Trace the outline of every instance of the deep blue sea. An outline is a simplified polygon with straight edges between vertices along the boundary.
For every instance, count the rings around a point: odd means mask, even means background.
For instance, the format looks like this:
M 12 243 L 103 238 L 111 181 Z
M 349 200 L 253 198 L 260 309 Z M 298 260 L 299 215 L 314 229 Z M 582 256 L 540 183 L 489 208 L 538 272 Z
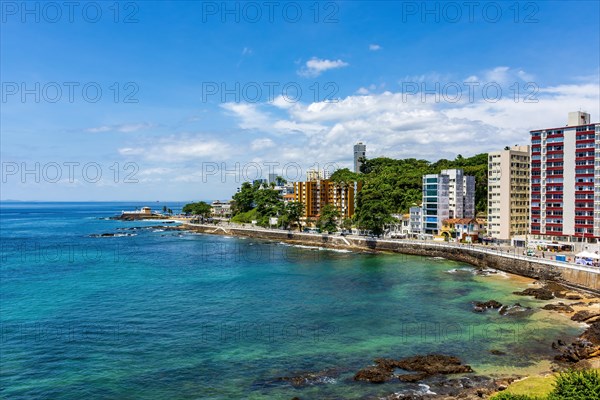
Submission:
M 411 256 L 360 254 L 290 246 L 278 243 L 163 230 L 164 221 L 121 222 L 105 218 L 146 205 L 160 210 L 164 204 L 149 204 L 135 203 L 0 203 L 1 250 L 0 289 L 0 397 L 8 399 L 236 399 L 369 399 L 399 391 L 422 390 L 419 385 L 396 382 L 378 385 L 352 381 L 353 374 L 377 357 L 400 357 L 437 352 L 458 356 L 481 374 L 505 374 L 544 369 L 552 341 L 563 335 L 576 335 L 583 329 L 546 310 L 519 316 L 500 316 L 497 312 L 473 313 L 470 301 L 494 299 L 506 304 L 520 303 L 538 308 L 543 302 L 510 294 L 527 286 L 530 281 L 501 274 L 478 277 L 468 265 L 445 260 Z M 324 371 L 323 378 L 301 388 L 279 378 L 311 371 Z M 491 355 L 492 349 L 504 351 L 504 356 Z M 97 237 L 104 233 L 115 233 L 115 237 Z M 166 204 L 177 211 L 182 204 Z

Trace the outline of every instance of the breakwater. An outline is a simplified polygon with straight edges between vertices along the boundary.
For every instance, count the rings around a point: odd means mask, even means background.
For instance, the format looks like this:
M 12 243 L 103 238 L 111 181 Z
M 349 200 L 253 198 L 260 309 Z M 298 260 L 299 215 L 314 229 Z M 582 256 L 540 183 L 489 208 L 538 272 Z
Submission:
M 377 238 L 304 233 L 292 231 L 251 228 L 228 225 L 205 225 L 184 223 L 181 228 L 200 233 L 239 236 L 278 241 L 292 244 L 325 247 L 358 251 L 380 251 L 430 257 L 441 257 L 452 260 L 463 262 L 482 268 L 492 268 L 519 275 L 536 279 L 558 281 L 582 289 L 600 293 L 600 270 L 556 261 L 524 256 L 519 254 L 499 251 L 487 246 L 458 244 L 428 241 L 377 239 Z

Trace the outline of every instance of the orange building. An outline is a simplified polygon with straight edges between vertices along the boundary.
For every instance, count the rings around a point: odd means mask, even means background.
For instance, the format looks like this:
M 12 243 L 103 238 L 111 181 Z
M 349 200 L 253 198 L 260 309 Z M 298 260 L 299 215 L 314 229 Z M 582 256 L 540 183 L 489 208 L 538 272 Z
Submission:
M 322 179 L 318 176 L 304 182 L 294 182 L 294 189 L 295 201 L 303 203 L 305 207 L 305 218 L 310 219 L 315 219 L 319 217 L 322 207 L 328 204 L 334 205 L 340 212 L 342 218 L 350 218 L 354 215 L 355 209 L 355 189 L 353 184 L 344 184 L 332 182 L 328 179 Z

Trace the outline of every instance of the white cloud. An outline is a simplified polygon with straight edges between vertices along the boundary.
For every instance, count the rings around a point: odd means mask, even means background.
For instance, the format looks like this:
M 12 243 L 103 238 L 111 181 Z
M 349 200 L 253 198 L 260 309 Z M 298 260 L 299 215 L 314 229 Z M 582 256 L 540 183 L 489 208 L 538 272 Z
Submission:
M 377 86 L 374 84 L 372 84 L 367 87 L 369 88 L 364 87 L 360 87 L 356 92 L 357 94 L 362 95 L 366 95 L 377 89 Z M 384 86 L 382 83 L 381 87 L 383 88 Z
M 255 104 L 226 103 L 221 106 L 239 119 L 238 126 L 243 129 L 253 130 L 257 130 L 279 135 L 301 133 L 308 135 L 320 132 L 326 128 L 320 124 L 310 123 L 305 123 L 283 119 L 283 121 L 272 116 L 268 113 L 260 110 L 259 106 Z M 287 109 L 288 113 L 294 108 L 299 107 L 298 103 L 292 104 L 280 99 L 275 99 L 276 101 L 265 105 L 268 106 L 273 106 L 279 109 Z
M 253 104 L 252 113 L 240 108 L 241 126 L 249 124 L 243 118 L 251 114 L 254 122 L 263 121 L 252 125 L 255 131 L 276 135 L 272 140 L 278 149 L 277 156 L 284 162 L 308 162 L 323 160 L 345 163 L 351 159 L 352 145 L 359 140 L 367 142 L 369 156 L 414 157 L 435 160 L 442 157 L 453 158 L 458 154 L 468 155 L 500 149 L 507 145 L 528 143 L 529 130 L 542 127 L 565 125 L 568 111 L 580 109 L 594 111 L 599 109 L 598 80 L 547 87 L 525 89 L 525 71 L 504 67 L 498 67 L 470 76 L 471 80 L 481 81 L 476 76 L 482 77 L 479 90 L 489 78 L 502 85 L 502 97 L 496 102 L 484 98 L 481 94 L 470 100 L 465 86 L 461 100 L 453 102 L 444 97 L 409 95 L 397 92 L 372 93 L 374 86 L 360 88 L 357 94 L 332 102 L 296 103 L 292 105 L 275 102 L 260 107 Z M 510 88 L 517 81 L 522 89 L 517 99 Z M 284 116 L 273 118 L 268 112 L 273 108 Z M 254 157 L 267 156 L 272 152 L 257 150 Z M 293 137 L 280 138 L 277 134 L 294 133 Z M 529 95 L 535 102 L 524 102 L 524 95 Z
M 126 124 L 106 125 L 86 129 L 86 132 L 94 133 L 113 132 L 129 133 L 136 132 L 142 130 L 151 128 L 156 126 L 154 124 L 143 122 L 145 123 L 130 123 Z
M 195 175 L 202 161 L 227 162 L 228 168 L 232 168 L 232 163 L 260 162 L 299 163 L 304 170 L 314 165 L 332 162 L 341 167 L 351 167 L 352 147 L 356 141 L 366 142 L 368 157 L 384 156 L 399 158 L 413 157 L 434 160 L 441 158 L 455 158 L 459 153 L 465 156 L 500 149 L 507 145 L 528 143 L 530 129 L 565 125 L 568 111 L 581 109 L 596 113 L 599 108 L 598 79 L 560 85 L 541 87 L 534 95 L 538 102 L 523 102 L 522 95 L 516 102 L 509 88 L 521 74 L 519 69 L 507 68 L 497 68 L 487 71 L 479 71 L 470 75 L 483 85 L 484 79 L 505 77 L 506 84 L 503 88 L 503 97 L 497 102 L 486 101 L 480 94 L 471 101 L 466 95 L 457 103 L 429 96 L 408 95 L 398 90 L 373 93 L 381 87 L 374 85 L 365 86 L 360 92 L 332 102 L 293 103 L 277 97 L 273 102 L 247 104 L 229 103 L 222 105 L 223 110 L 232 117 L 243 133 L 234 139 L 214 134 L 186 134 L 172 135 L 157 142 L 125 143 L 119 151 L 121 155 L 148 162 L 148 173 L 139 178 L 169 181 L 202 182 L 201 176 Z M 592 115 L 594 121 L 599 119 L 600 115 Z M 527 81 L 519 80 L 522 88 Z
M 350 65 L 340 59 L 336 60 L 321 59 L 314 57 L 312 59 L 308 60 L 303 68 L 298 71 L 298 75 L 306 77 L 316 77 L 320 75 L 324 72 L 328 70 L 342 68 Z
M 256 151 L 271 148 L 275 146 L 275 144 L 272 139 L 266 138 L 262 138 L 260 139 L 256 139 L 252 141 L 250 146 L 252 151 Z
M 248 47 L 244 47 L 241 54 L 243 55 L 241 56 L 252 55 L 253 51 L 252 49 Z
M 181 135 L 172 135 L 153 142 L 142 143 L 134 147 L 123 147 L 118 149 L 119 154 L 130 157 L 135 156 L 146 160 L 176 163 L 191 160 L 216 160 L 227 159 L 233 154 L 233 150 L 229 144 L 212 138 L 206 135 L 197 135 L 183 134 Z
M 372 51 L 377 51 L 379 50 L 383 48 L 380 45 L 376 44 L 370 44 L 369 46 L 369 50 Z
M 240 128 L 245 129 L 255 129 L 263 127 L 270 121 L 269 117 L 258 109 L 259 105 L 258 104 L 240 103 L 225 103 L 220 106 L 231 114 L 242 120 L 239 124 Z

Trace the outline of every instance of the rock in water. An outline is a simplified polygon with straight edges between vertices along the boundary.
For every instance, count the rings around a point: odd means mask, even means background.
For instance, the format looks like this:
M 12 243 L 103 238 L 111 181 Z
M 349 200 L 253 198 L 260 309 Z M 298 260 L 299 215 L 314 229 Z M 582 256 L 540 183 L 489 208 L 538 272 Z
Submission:
M 513 304 L 515 305 L 510 306 L 506 305 L 502 306 L 499 310 L 499 314 L 502 315 L 514 315 L 522 313 L 532 311 L 531 307 L 527 307 L 523 306 L 518 303 Z
M 561 353 L 554 358 L 558 361 L 569 362 L 576 362 L 590 358 L 600 356 L 600 321 L 591 324 L 589 328 L 574 341 L 568 345 L 560 340 L 556 343 L 552 343 L 552 347 Z
M 560 303 L 552 304 L 548 304 L 541 308 L 547 310 L 551 310 L 559 312 L 570 313 L 574 312 L 574 309 L 569 305 L 559 302 Z
M 372 383 L 383 383 L 391 379 L 393 375 L 392 370 L 388 370 L 378 365 L 377 366 L 367 367 L 362 369 L 355 374 L 354 379 L 356 381 L 366 381 Z
M 490 301 L 482 302 L 474 302 L 473 305 L 473 311 L 476 312 L 483 312 L 487 309 L 491 309 L 489 308 L 496 309 L 502 307 L 502 304 L 494 300 L 488 300 Z
M 328 383 L 334 381 L 334 377 L 336 377 L 339 375 L 339 371 L 334 369 L 328 369 L 323 371 L 313 372 L 303 372 L 293 376 L 287 377 L 282 377 L 276 378 L 276 381 L 282 381 L 289 382 L 295 387 L 302 387 L 310 385 Z
M 553 292 L 545 288 L 528 288 L 521 292 L 515 291 L 517 292 L 513 292 L 513 294 L 526 296 L 533 296 L 537 299 L 544 300 L 550 300 L 554 298 Z
M 473 372 L 472 368 L 468 365 L 463 365 L 460 360 L 456 357 L 437 354 L 430 354 L 432 355 L 416 356 L 402 359 L 397 362 L 397 367 L 407 370 L 414 371 L 420 371 L 425 372 L 431 375 L 436 374 L 448 374 Z
M 574 314 L 571 318 L 571 320 L 578 322 L 587 322 L 591 319 L 600 316 L 600 311 L 595 311 L 583 310 Z
M 367 381 L 373 383 L 383 383 L 395 377 L 401 380 L 409 382 L 415 382 L 436 374 L 449 374 L 473 372 L 472 368 L 468 365 L 463 365 L 457 357 L 435 354 L 410 357 L 398 360 L 386 358 L 379 358 L 374 360 L 375 365 L 364 368 L 357 372 L 353 379 L 357 381 Z M 394 371 L 397 367 L 409 371 L 417 371 L 420 373 L 414 374 L 402 374 L 394 375 Z

